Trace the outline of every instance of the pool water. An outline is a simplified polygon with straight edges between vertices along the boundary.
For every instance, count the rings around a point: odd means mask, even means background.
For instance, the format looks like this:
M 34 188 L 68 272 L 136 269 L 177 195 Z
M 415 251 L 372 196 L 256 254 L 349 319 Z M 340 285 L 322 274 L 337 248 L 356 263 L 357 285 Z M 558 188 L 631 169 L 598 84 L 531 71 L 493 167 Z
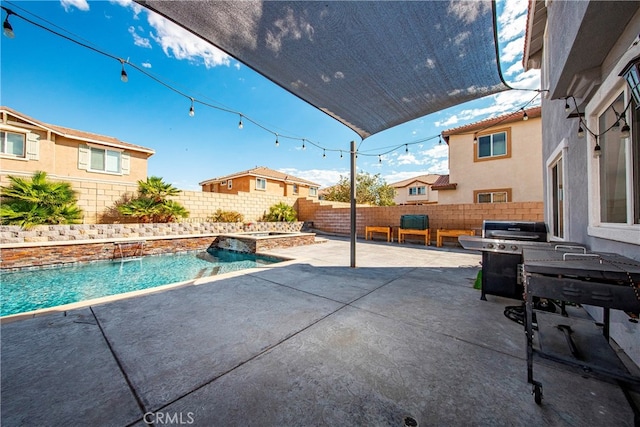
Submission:
M 209 248 L 206 252 L 191 252 L 145 257 L 141 259 L 124 262 L 117 261 L 103 261 L 65 267 L 18 271 L 2 273 L 0 279 L 0 316 L 4 316 L 107 296 L 205 277 L 279 262 L 283 259 L 247 253 L 243 253 Z

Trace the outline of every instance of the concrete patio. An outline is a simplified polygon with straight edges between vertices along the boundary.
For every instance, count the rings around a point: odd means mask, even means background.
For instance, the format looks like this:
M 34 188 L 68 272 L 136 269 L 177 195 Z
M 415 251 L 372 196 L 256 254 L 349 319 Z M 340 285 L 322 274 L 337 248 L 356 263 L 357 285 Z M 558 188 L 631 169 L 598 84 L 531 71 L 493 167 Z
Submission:
M 1 330 L 2 426 L 51 425 L 145 426 L 145 421 L 160 425 L 237 426 L 399 426 L 407 425 L 434 426 L 486 425 L 491 426 L 633 426 L 633 412 L 619 387 L 565 371 L 552 365 L 535 364 L 534 375 L 544 386 L 544 403 L 536 405 L 527 381 L 524 327 L 504 317 L 503 308 L 518 302 L 491 296 L 483 302 L 473 284 L 479 269 L 480 254 L 450 247 L 438 248 L 409 244 L 358 241 L 356 269 L 349 268 L 349 240 L 332 237 L 322 244 L 275 250 L 270 253 L 296 259 L 281 265 L 223 276 L 170 290 L 3 324 Z

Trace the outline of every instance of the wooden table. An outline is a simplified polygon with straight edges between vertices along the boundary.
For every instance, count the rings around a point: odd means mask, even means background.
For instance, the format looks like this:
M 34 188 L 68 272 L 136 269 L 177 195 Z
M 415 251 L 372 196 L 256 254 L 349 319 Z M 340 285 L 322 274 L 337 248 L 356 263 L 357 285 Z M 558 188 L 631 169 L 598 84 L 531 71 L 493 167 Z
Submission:
M 392 238 L 391 227 L 387 226 L 366 226 L 365 229 L 365 239 L 367 240 L 372 239 L 372 233 L 382 233 L 386 234 L 387 240 L 388 243 Z
M 474 236 L 475 234 L 474 230 L 452 229 L 438 229 L 437 232 L 436 247 L 442 247 L 442 237 L 458 237 L 464 235 Z

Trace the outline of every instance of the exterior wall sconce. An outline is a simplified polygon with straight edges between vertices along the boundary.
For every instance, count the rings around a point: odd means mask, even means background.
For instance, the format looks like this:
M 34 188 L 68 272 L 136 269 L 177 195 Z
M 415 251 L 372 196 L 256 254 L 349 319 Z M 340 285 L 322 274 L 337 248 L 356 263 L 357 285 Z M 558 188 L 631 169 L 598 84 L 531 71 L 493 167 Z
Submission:
M 640 56 L 637 56 L 628 63 L 619 75 L 619 76 L 623 76 L 629 86 L 633 98 L 637 106 L 640 106 Z

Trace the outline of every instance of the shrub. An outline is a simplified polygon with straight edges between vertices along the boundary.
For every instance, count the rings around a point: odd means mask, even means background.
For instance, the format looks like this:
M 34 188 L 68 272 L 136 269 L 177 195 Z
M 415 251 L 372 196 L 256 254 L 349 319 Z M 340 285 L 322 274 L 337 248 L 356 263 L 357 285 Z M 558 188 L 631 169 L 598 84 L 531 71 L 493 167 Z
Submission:
M 244 218 L 242 214 L 238 212 L 234 211 L 223 211 L 222 209 L 218 209 L 212 216 L 207 219 L 213 222 L 228 223 L 234 223 L 243 222 Z
M 283 202 L 277 204 L 270 207 L 269 212 L 264 215 L 263 220 L 267 222 L 293 222 L 297 220 L 297 213 L 293 207 Z
M 82 211 L 76 204 L 77 200 L 76 195 L 69 183 L 48 181 L 46 172 L 38 171 L 33 174 L 30 180 L 12 176 L 7 176 L 11 182 L 10 186 L 1 188 L 2 202 L 0 209 L 1 223 L 5 225 L 19 225 L 25 229 L 39 224 L 74 224 L 82 221 Z

